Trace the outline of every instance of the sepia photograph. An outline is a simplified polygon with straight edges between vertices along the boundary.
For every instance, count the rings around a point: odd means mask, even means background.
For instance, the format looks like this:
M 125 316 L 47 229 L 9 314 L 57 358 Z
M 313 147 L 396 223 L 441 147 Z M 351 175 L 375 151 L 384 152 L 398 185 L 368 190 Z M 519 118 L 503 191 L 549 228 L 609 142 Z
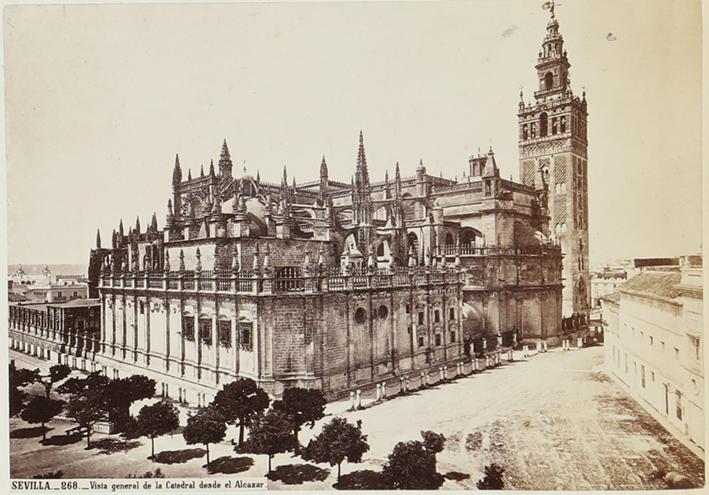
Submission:
M 432 1 L 26 4 L 4 5 L 2 22 L 6 209 L 3 308 L 7 330 L 6 483 L 8 491 L 49 490 L 104 493 L 299 490 L 703 490 L 705 483 L 704 341 L 703 337 L 702 2 L 698 0 L 446 0 Z

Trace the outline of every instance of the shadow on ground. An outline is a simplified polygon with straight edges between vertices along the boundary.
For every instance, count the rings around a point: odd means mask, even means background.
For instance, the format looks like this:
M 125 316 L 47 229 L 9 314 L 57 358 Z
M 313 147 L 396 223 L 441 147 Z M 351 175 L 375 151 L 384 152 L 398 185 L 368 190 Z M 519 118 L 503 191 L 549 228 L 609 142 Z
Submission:
M 249 457 L 236 457 L 224 456 L 211 461 L 208 468 L 208 474 L 214 474 L 218 473 L 225 474 L 234 474 L 246 471 L 252 467 L 254 463 L 253 459 Z
M 154 461 L 159 463 L 168 464 L 178 464 L 185 463 L 192 459 L 204 457 L 206 454 L 206 449 L 195 448 L 193 449 L 186 449 L 174 451 L 164 451 L 155 455 Z
M 69 435 L 63 434 L 61 435 L 56 435 L 52 436 L 41 442 L 43 445 L 50 446 L 63 446 L 73 444 L 82 441 L 82 434 L 77 434 Z
M 50 429 L 46 427 L 38 426 L 37 427 L 23 428 L 15 430 L 10 433 L 10 438 L 17 439 L 23 439 L 37 437 L 42 435 L 44 431 L 49 431 Z
M 461 481 L 465 479 L 469 479 L 471 475 L 455 471 L 450 471 L 444 475 L 444 478 L 455 481 Z
M 98 449 L 100 454 L 112 454 L 118 452 L 126 452 L 138 447 L 143 443 L 136 441 L 128 441 L 110 438 L 106 438 L 104 439 L 92 442 L 92 448 Z
M 292 464 L 279 466 L 267 476 L 270 480 L 276 481 L 280 481 L 287 485 L 301 484 L 308 481 L 324 481 L 329 475 L 331 471 L 309 464 Z
M 383 476 L 380 472 L 369 470 L 358 470 L 341 476 L 339 481 L 332 486 L 335 488 L 341 490 L 381 490 L 390 489 Z

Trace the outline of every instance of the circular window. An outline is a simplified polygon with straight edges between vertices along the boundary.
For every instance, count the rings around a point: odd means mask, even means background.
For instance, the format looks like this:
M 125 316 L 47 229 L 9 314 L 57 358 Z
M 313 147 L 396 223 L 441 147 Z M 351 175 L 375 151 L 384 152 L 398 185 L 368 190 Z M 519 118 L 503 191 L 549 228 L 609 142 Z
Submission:
M 365 323 L 367 316 L 366 310 L 363 308 L 359 308 L 355 311 L 354 315 L 354 319 L 356 323 L 361 324 Z
M 388 316 L 389 311 L 387 306 L 383 305 L 379 307 L 378 312 L 378 317 L 383 320 L 387 318 Z

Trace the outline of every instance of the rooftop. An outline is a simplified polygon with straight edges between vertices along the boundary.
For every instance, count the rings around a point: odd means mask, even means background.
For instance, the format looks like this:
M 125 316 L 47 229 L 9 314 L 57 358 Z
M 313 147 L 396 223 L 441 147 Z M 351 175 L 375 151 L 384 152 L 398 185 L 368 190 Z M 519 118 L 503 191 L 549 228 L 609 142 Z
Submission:
M 651 270 L 642 272 L 620 286 L 619 291 L 626 292 L 672 300 L 679 296 L 682 292 L 676 287 L 681 281 L 681 275 L 679 271 L 668 271 Z

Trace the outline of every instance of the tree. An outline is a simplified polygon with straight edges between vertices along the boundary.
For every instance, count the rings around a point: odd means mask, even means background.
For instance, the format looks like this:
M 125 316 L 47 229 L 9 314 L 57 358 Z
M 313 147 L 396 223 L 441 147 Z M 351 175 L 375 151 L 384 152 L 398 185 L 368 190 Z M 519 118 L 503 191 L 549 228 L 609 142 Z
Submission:
M 207 452 L 207 467 L 209 467 L 209 443 L 217 443 L 223 440 L 226 434 L 226 425 L 225 420 L 221 413 L 213 407 L 207 407 L 199 410 L 195 415 L 189 417 L 183 432 L 183 436 L 187 444 L 204 444 Z
M 131 404 L 136 401 L 152 397 L 155 395 L 155 380 L 149 378 L 142 375 L 133 375 L 127 378 L 112 380 L 107 386 L 107 404 L 110 421 L 115 424 L 118 431 L 122 432 L 129 427 L 130 409 Z
M 332 466 L 337 465 L 337 479 L 339 483 L 341 471 L 341 463 L 345 460 L 351 463 L 357 463 L 361 462 L 363 454 L 369 450 L 366 435 L 362 435 L 361 428 L 361 421 L 357 422 L 356 426 L 348 423 L 346 419 L 335 417 L 332 421 L 324 425 L 320 434 L 310 441 L 304 452 L 304 459 L 319 463 L 326 462 Z
M 98 422 L 106 419 L 105 404 L 105 398 L 100 390 L 93 390 L 85 393 L 72 395 L 67 407 L 67 415 L 76 421 L 80 427 L 86 430 L 87 444 L 87 449 L 91 448 L 90 438 L 93 431 L 93 425 Z
M 58 382 L 69 376 L 72 371 L 70 367 L 64 364 L 58 364 L 50 367 L 48 376 L 46 376 L 42 383 L 44 385 L 46 398 L 50 397 L 51 390 L 53 385 Z
M 249 425 L 253 419 L 267 409 L 270 401 L 269 397 L 263 389 L 259 388 L 253 380 L 242 378 L 223 386 L 222 390 L 217 393 L 212 404 L 222 415 L 228 424 L 238 424 L 239 428 L 239 447 L 242 447 L 244 442 L 244 428 Z
M 29 423 L 40 423 L 42 428 L 42 440 L 46 441 L 46 434 L 45 423 L 49 421 L 55 416 L 61 412 L 65 404 L 62 400 L 57 400 L 42 396 L 36 396 L 30 401 L 20 415 L 23 420 Z
M 314 389 L 295 388 L 284 389 L 282 399 L 274 402 L 273 407 L 289 415 L 294 425 L 293 433 L 294 435 L 294 449 L 297 454 L 300 446 L 298 438 L 298 434 L 302 426 L 307 424 L 312 429 L 316 421 L 324 417 L 324 411 L 326 403 L 324 395 L 320 390 Z
M 250 429 L 249 438 L 244 442 L 243 447 L 236 447 L 237 452 L 246 452 L 256 454 L 264 454 L 268 456 L 268 473 L 270 476 L 271 470 L 271 460 L 275 454 L 290 451 L 293 447 L 293 424 L 290 418 L 286 414 L 281 411 L 271 409 L 267 414 L 258 416 L 252 419 Z
M 9 412 L 10 416 L 14 416 L 20 413 L 25 406 L 25 402 L 27 394 L 19 388 L 40 380 L 39 369 L 31 370 L 23 368 L 16 368 L 13 361 L 9 366 Z
M 484 467 L 484 478 L 477 482 L 477 488 L 481 490 L 500 490 L 504 488 L 504 480 L 503 478 L 504 468 L 493 462 L 492 464 Z
M 92 372 L 84 378 L 74 377 L 68 379 L 57 388 L 57 392 L 61 394 L 67 394 L 73 396 L 85 395 L 87 393 L 101 393 L 105 396 L 106 389 L 111 381 L 110 379 L 104 376 L 99 372 Z
M 388 461 L 383 468 L 383 475 L 394 489 L 438 489 L 443 481 L 443 477 L 436 470 L 436 453 L 442 451 L 445 439 L 442 435 L 427 431 L 421 432 L 424 442 L 418 441 L 399 442 L 388 457 Z
M 166 434 L 176 429 L 179 425 L 179 414 L 177 410 L 168 399 L 165 399 L 152 405 L 147 405 L 141 408 L 137 419 L 140 430 L 151 439 L 151 455 L 150 459 L 154 460 L 155 456 L 154 449 L 154 439 L 159 436 Z

